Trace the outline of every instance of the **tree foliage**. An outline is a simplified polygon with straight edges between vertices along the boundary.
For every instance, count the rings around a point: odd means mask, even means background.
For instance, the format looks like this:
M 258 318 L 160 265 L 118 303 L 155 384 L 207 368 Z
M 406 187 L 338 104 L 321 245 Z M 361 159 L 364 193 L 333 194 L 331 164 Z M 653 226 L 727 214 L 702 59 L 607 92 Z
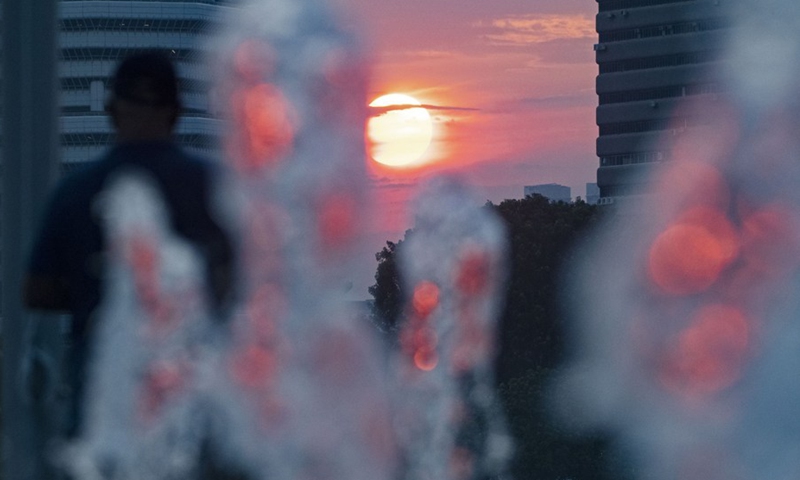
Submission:
M 521 200 L 506 200 L 498 205 L 488 204 L 483 208 L 493 208 L 505 222 L 510 240 L 510 273 L 505 306 L 499 323 L 496 368 L 497 387 L 507 416 L 508 425 L 516 440 L 516 453 L 512 471 L 515 479 L 621 480 L 630 475 L 621 471 L 621 463 L 613 461 L 608 439 L 603 437 L 581 437 L 566 431 L 554 421 L 549 406 L 548 389 L 558 368 L 565 361 L 564 314 L 560 307 L 560 285 L 565 265 L 571 258 L 576 244 L 591 234 L 591 228 L 601 216 L 601 210 L 580 200 L 573 203 L 551 202 L 538 194 Z M 369 290 L 374 297 L 375 313 L 383 330 L 391 335 L 397 332 L 405 296 L 399 276 L 395 256 L 403 240 L 396 243 L 389 242 L 376 256 L 378 263 L 376 282 Z M 406 240 L 414 231 L 406 231 Z
M 387 240 L 385 247 L 375 255 L 378 265 L 375 277 L 376 283 L 368 288 L 368 292 L 373 296 L 373 317 L 376 323 L 383 332 L 389 334 L 390 339 L 394 339 L 397 326 L 403 307 L 404 299 L 400 275 L 396 259 L 396 251 L 404 240 L 400 240 L 396 243 Z M 412 233 L 409 229 L 405 234 L 405 239 Z

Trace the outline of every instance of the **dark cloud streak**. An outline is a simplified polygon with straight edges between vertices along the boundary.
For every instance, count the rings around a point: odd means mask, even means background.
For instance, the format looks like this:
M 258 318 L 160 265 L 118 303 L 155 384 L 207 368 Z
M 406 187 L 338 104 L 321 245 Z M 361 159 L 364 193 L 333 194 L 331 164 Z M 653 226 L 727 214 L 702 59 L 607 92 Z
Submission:
M 478 111 L 479 109 L 475 108 L 465 107 L 445 106 L 428 104 L 414 105 L 409 104 L 407 105 L 373 106 L 368 107 L 372 115 L 378 115 L 392 111 L 405 110 L 415 108 L 424 108 L 428 110 L 443 111 Z
M 572 94 L 558 95 L 542 97 L 530 97 L 499 103 L 489 110 L 492 113 L 511 113 L 534 109 L 553 109 L 594 106 L 597 102 L 596 95 L 590 91 L 573 93 Z

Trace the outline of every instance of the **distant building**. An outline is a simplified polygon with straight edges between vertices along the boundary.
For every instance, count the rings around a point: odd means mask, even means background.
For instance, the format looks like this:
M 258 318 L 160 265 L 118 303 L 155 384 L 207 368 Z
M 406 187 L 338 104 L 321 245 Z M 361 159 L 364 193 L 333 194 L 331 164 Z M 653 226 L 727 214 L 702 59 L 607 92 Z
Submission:
M 558 201 L 571 202 L 571 190 L 569 187 L 552 183 L 550 184 L 544 184 L 528 186 L 524 186 L 524 196 L 528 196 L 536 194 L 542 195 L 552 201 Z
M 597 204 L 599 200 L 600 196 L 600 189 L 596 183 L 586 183 L 586 189 L 585 202 L 592 205 Z
M 631 194 L 641 186 L 642 178 L 654 162 L 667 160 L 667 153 L 658 149 L 656 140 L 668 130 L 676 134 L 693 125 L 694 118 L 671 118 L 674 107 L 686 97 L 714 95 L 720 88 L 719 84 L 710 80 L 707 67 L 718 57 L 721 36 L 727 26 L 725 2 L 717 0 L 597 0 L 600 8 L 595 22 L 600 41 L 594 47 L 599 70 L 596 87 L 599 103 L 596 120 L 600 131 L 596 149 L 599 160 L 597 179 L 602 203 L 613 203 L 615 198 Z

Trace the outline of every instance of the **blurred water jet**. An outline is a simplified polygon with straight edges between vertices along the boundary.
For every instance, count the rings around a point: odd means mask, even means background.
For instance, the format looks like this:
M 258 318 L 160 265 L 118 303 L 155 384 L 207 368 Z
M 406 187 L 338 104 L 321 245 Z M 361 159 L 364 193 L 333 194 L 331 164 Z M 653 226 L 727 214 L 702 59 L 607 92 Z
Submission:
M 206 470 L 209 462 L 254 479 L 389 479 L 395 470 L 395 448 L 379 354 L 358 312 L 345 300 L 343 282 L 350 276 L 368 218 L 363 129 L 366 118 L 366 60 L 357 39 L 341 30 L 323 1 L 264 0 L 245 2 L 233 9 L 213 43 L 212 71 L 216 72 L 215 96 L 227 125 L 224 157 L 230 172 L 219 179 L 219 210 L 239 241 L 240 273 L 237 298 L 224 322 L 213 321 L 203 297 L 199 261 L 189 247 L 170 232 L 168 216 L 157 188 L 146 180 L 123 175 L 117 184 L 109 185 L 105 204 L 106 230 L 112 242 L 110 293 L 98 316 L 102 320 L 84 435 L 65 450 L 64 459 L 77 478 L 185 478 Z
M 676 116 L 697 118 L 694 126 L 660 139 L 670 158 L 654 171 L 649 189 L 636 206 L 620 208 L 584 252 L 576 278 L 604 278 L 602 282 L 579 281 L 571 286 L 575 359 L 564 374 L 558 393 L 562 408 L 576 425 L 614 430 L 636 461 L 641 478 L 795 478 L 800 470 L 800 431 L 796 427 L 800 384 L 792 373 L 800 357 L 800 350 L 789 346 L 796 344 L 798 261 L 800 250 L 800 179 L 798 129 L 797 83 L 793 80 L 800 64 L 800 8 L 796 2 L 777 0 L 758 2 L 743 0 L 732 3 L 732 25 L 718 70 L 707 73 L 725 87 L 715 98 L 687 101 Z
M 396 361 L 398 401 L 395 424 L 405 459 L 404 478 L 465 480 L 500 476 L 506 473 L 513 446 L 493 386 L 493 367 L 496 323 L 502 302 L 506 279 L 506 240 L 504 227 L 490 210 L 477 208 L 468 188 L 454 180 L 439 177 L 425 186 L 415 202 L 415 230 L 399 251 L 401 275 L 411 296 L 407 306 L 407 320 L 400 333 L 401 351 Z

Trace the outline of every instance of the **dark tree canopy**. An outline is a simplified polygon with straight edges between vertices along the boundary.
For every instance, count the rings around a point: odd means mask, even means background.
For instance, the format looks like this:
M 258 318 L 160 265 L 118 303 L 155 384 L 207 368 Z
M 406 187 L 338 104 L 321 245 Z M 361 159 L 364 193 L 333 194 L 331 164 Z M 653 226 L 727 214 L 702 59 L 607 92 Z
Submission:
M 375 276 L 376 284 L 368 288 L 368 292 L 373 296 L 373 316 L 379 328 L 391 338 L 395 337 L 394 333 L 401 314 L 404 300 L 400 275 L 396 260 L 396 250 L 404 241 L 400 240 L 396 243 L 387 241 L 385 247 L 375 255 L 378 265 Z M 412 233 L 409 229 L 405 234 L 406 239 Z
M 484 208 L 493 208 L 506 223 L 510 241 L 510 274 L 505 307 L 499 323 L 498 339 L 499 347 L 496 365 L 496 381 L 509 426 L 516 442 L 516 454 L 512 470 L 515 479 L 623 480 L 631 475 L 623 463 L 615 460 L 607 438 L 577 436 L 557 424 L 546 406 L 548 389 L 555 373 L 565 359 L 564 314 L 559 306 L 561 282 L 565 264 L 571 259 L 576 244 L 586 240 L 601 215 L 601 209 L 579 200 L 573 203 L 551 202 L 538 194 L 521 200 L 506 200 L 498 205 L 488 203 Z M 395 258 L 396 250 L 402 246 L 402 240 L 397 243 L 387 242 L 387 246 L 376 255 L 378 262 L 375 284 L 368 290 L 374 297 L 375 313 L 383 330 L 393 337 L 401 318 L 404 296 Z M 406 239 L 414 231 L 406 231 Z

